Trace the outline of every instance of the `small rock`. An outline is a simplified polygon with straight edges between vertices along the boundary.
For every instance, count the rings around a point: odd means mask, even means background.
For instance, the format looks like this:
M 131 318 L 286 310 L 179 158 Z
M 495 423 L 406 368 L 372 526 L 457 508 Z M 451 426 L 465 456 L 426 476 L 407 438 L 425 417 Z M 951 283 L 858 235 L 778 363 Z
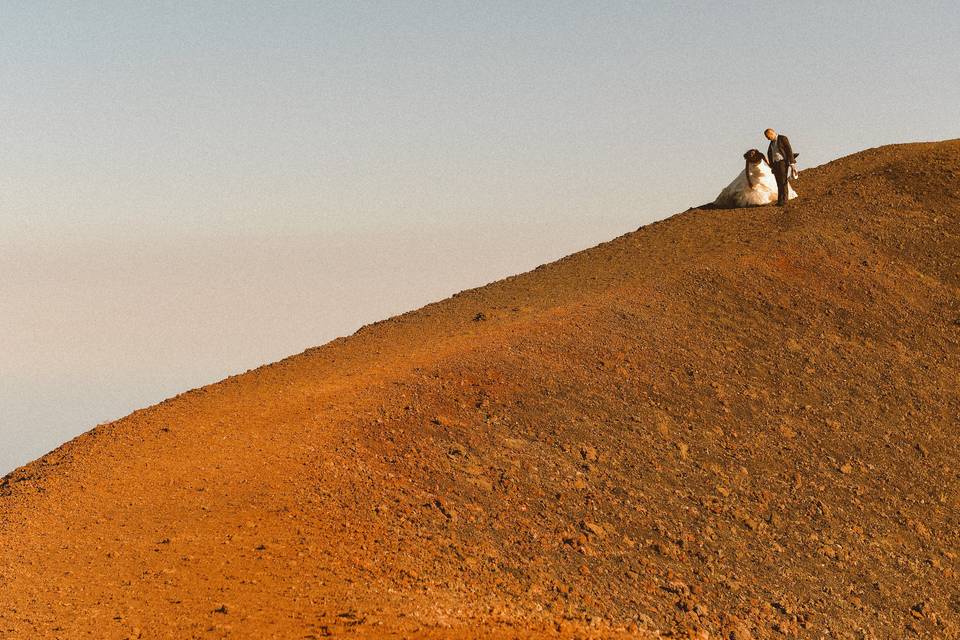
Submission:
M 780 434 L 787 439 L 791 439 L 795 438 L 797 434 L 796 431 L 787 425 L 781 424 L 778 429 Z
M 484 491 L 489 492 L 493 490 L 493 483 L 489 480 L 485 478 L 479 477 L 475 477 L 468 479 L 472 484 L 478 488 Z
M 657 429 L 660 435 L 664 437 L 668 436 L 670 432 L 672 424 L 672 421 L 669 416 L 663 413 L 659 413 L 656 420 L 657 422 Z
M 643 613 L 638 613 L 635 617 L 636 622 L 643 629 L 652 629 L 656 627 L 655 623 L 652 617 L 647 614 Z
M 819 548 L 819 553 L 831 560 L 836 560 L 838 556 L 837 552 L 832 546 L 825 545 Z
M 517 451 L 523 450 L 526 445 L 526 441 L 522 439 L 516 438 L 505 438 L 503 442 L 505 447 Z
M 690 587 L 681 581 L 678 580 L 669 582 L 662 587 L 665 591 L 676 594 L 680 596 L 689 596 L 691 592 Z
M 754 640 L 754 636 L 747 626 L 743 624 L 739 624 L 731 631 L 730 636 L 731 640 Z

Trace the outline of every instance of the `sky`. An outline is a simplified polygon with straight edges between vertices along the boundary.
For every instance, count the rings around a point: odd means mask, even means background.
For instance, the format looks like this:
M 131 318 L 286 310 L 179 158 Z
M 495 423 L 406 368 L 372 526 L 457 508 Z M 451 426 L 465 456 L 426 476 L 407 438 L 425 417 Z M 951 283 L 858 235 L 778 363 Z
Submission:
M 789 135 L 804 169 L 862 149 L 888 143 L 960 137 L 960 22 L 954 2 L 569 2 L 456 2 L 43 2 L 34 0 L 0 5 L 0 475 L 93 427 L 180 393 L 351 333 L 366 324 L 562 257 L 712 199 L 740 170 L 745 149 L 766 147 L 761 131 L 769 126 Z

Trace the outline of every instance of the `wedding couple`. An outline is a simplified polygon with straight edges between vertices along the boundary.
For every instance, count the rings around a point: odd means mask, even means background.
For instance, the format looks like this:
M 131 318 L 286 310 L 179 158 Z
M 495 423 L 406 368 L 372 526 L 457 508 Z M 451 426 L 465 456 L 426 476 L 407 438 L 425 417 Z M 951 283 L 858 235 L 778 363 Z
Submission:
M 759 150 L 751 149 L 744 154 L 746 165 L 744 170 L 722 191 L 714 202 L 714 207 L 729 208 L 764 205 L 774 202 L 779 206 L 786 204 L 787 200 L 798 196 L 790 185 L 788 177 L 797 178 L 796 156 L 786 135 L 779 135 L 772 129 L 767 128 L 764 133 L 769 142 L 766 158 Z

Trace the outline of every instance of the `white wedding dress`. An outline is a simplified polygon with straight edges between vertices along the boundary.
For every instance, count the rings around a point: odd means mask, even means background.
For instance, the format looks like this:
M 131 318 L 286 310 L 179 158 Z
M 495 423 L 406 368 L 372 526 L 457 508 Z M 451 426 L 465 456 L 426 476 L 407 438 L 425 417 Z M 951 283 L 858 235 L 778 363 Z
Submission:
M 762 160 L 755 164 L 750 164 L 725 188 L 721 192 L 714 202 L 715 206 L 722 208 L 734 208 L 764 205 L 777 202 L 777 189 L 776 180 L 766 160 Z M 797 197 L 797 193 L 793 190 L 792 186 L 788 186 L 788 200 Z M 748 185 L 746 172 L 749 168 L 752 187 Z

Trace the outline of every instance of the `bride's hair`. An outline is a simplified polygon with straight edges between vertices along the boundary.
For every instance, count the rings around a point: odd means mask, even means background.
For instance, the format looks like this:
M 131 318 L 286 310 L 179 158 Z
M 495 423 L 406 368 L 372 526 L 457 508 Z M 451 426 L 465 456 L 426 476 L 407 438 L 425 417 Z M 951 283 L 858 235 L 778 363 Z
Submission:
M 748 187 L 753 188 L 753 182 L 751 178 L 750 171 L 751 165 L 758 165 L 765 160 L 765 156 L 761 152 L 756 149 L 751 149 L 746 151 L 743 156 L 745 160 L 745 174 Z

